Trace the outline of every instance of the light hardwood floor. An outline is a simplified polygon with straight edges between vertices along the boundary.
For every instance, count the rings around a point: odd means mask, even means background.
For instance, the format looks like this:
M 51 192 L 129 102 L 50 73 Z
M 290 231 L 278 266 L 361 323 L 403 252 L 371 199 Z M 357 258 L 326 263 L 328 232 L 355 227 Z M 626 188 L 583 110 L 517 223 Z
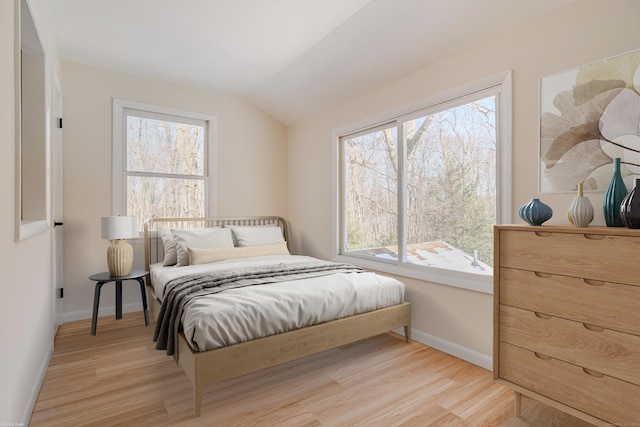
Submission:
M 552 426 L 586 427 L 590 425 L 530 399 L 523 398 L 523 415 L 514 417 L 513 391 L 492 381 L 491 372 L 416 342 L 407 345 L 397 334 L 385 334 L 211 386 L 205 390 L 201 418 L 192 418 L 191 386 L 184 373 L 172 358 L 155 349 L 152 340 L 155 323 L 145 327 L 141 313 L 129 313 L 117 321 L 111 317 L 99 318 L 97 336 L 90 336 L 90 320 L 67 323 L 60 327 L 55 343 L 55 350 L 31 419 L 31 426 L 161 426 L 166 425 L 197 426 L 438 426 L 473 427 L 477 426 L 542 427 Z

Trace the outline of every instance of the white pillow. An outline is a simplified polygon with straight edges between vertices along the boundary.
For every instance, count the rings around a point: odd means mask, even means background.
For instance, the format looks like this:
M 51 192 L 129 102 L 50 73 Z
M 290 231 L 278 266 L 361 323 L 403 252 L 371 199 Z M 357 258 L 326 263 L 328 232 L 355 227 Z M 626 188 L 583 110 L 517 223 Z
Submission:
M 165 228 L 159 230 L 160 237 L 162 241 L 164 249 L 164 255 L 163 266 L 174 266 L 177 262 L 177 251 L 174 236 L 170 229 Z
M 177 266 L 183 266 L 189 265 L 189 260 L 188 247 L 209 248 L 233 248 L 234 244 L 232 234 L 229 229 L 221 228 L 208 228 L 204 229 L 196 229 L 192 230 L 174 229 L 172 231 L 175 239 L 177 250 Z
M 240 247 L 247 246 L 254 246 L 269 245 L 284 242 L 284 239 L 280 227 L 266 226 L 249 226 L 247 227 L 230 227 L 233 233 L 235 239 L 236 245 Z
M 230 259 L 245 258 L 272 255 L 290 255 L 285 241 L 271 245 L 266 245 L 246 247 L 222 248 L 188 248 L 190 265 L 211 263 Z

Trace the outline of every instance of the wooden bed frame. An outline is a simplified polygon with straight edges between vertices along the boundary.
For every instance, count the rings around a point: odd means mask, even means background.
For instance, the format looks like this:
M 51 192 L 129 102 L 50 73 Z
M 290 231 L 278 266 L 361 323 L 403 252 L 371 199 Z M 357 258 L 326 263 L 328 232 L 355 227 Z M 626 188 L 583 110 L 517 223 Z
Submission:
M 410 312 L 410 304 L 405 302 L 397 305 L 320 324 L 204 352 L 193 351 L 182 333 L 179 337 L 178 350 L 179 363 L 192 384 L 194 413 L 196 417 L 200 415 L 203 387 L 313 354 L 403 327 L 406 343 L 411 341 Z M 156 231 L 161 228 L 198 228 L 218 226 L 250 226 L 269 225 L 278 226 L 282 229 L 284 238 L 288 241 L 287 221 L 279 217 L 229 217 L 227 218 L 195 218 L 181 219 L 173 218 L 153 219 L 146 222 L 144 226 L 145 263 L 147 271 L 151 263 L 157 262 L 163 258 L 162 245 Z M 160 306 L 160 301 L 156 296 L 151 285 L 148 291 L 149 306 L 156 321 Z M 146 283 L 150 286 L 150 277 Z

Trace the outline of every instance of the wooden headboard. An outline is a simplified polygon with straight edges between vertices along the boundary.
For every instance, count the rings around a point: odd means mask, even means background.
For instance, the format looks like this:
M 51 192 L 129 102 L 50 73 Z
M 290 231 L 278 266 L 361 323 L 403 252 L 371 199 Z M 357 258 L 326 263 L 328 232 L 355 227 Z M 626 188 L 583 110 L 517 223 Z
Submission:
M 195 229 L 211 227 L 230 226 L 280 226 L 284 239 L 289 244 L 287 223 L 283 218 L 275 216 L 259 216 L 254 217 L 218 217 L 196 218 L 156 218 L 145 221 L 144 228 L 145 268 L 148 271 L 151 264 L 158 262 L 164 258 L 164 250 L 162 242 L 158 235 L 158 230 L 166 228 L 177 229 Z

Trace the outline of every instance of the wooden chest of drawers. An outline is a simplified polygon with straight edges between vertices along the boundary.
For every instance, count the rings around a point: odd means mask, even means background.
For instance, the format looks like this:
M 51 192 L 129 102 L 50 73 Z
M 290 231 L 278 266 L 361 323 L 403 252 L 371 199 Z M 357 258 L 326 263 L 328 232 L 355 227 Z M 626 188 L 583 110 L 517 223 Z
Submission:
M 640 425 L 640 231 L 621 228 L 594 227 L 584 228 L 553 226 L 529 227 L 531 226 L 495 226 L 494 293 L 494 378 L 516 390 L 516 411 L 520 412 L 520 395 L 524 394 L 597 425 Z

